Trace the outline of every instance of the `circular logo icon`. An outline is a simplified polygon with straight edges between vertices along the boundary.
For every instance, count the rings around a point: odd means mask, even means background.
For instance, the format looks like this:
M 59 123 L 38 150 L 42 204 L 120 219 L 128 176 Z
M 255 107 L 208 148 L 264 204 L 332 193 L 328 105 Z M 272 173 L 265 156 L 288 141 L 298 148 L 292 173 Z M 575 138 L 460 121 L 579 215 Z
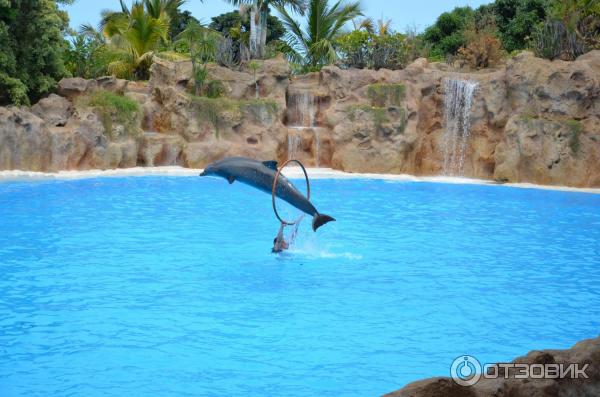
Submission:
M 475 357 L 468 355 L 457 357 L 453 362 L 450 371 L 451 376 L 455 383 L 462 386 L 466 386 L 466 387 L 475 385 L 480 379 L 482 375 L 482 367 L 479 361 Z

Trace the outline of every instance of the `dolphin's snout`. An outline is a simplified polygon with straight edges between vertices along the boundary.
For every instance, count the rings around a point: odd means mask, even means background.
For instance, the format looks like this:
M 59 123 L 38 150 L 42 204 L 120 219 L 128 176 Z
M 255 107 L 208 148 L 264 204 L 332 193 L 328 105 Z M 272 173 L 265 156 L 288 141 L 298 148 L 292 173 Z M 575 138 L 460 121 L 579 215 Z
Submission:
M 206 176 L 207 175 L 205 170 L 203 170 L 199 175 L 199 176 L 203 177 L 201 176 Z

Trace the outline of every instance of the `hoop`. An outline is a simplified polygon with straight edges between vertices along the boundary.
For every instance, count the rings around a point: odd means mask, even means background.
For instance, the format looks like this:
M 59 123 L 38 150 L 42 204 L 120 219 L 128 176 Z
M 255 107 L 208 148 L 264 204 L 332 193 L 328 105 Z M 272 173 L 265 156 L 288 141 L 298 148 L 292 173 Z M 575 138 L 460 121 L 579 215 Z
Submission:
M 307 200 L 310 201 L 310 184 L 307 172 L 303 164 L 299 161 L 295 159 L 292 159 L 287 161 L 278 169 L 273 183 L 272 192 L 272 202 L 273 208 L 275 215 L 280 222 L 285 225 L 290 226 L 294 225 L 298 221 L 292 222 L 288 222 L 282 219 L 279 214 L 276 207 L 276 189 L 279 177 L 281 174 L 281 172 L 289 163 L 294 162 L 298 164 L 301 168 L 304 174 L 306 182 L 307 192 Z

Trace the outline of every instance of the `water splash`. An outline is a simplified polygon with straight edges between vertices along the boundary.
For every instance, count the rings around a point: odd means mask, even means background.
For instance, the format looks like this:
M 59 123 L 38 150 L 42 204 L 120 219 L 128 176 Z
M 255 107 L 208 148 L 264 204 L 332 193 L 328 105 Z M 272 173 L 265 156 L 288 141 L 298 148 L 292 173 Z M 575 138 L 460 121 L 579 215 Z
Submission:
M 470 117 L 474 94 L 479 84 L 473 81 L 452 79 L 444 79 L 445 101 L 444 126 L 444 175 L 450 175 L 461 176 L 464 172 L 464 166 L 467 147 L 470 134 Z

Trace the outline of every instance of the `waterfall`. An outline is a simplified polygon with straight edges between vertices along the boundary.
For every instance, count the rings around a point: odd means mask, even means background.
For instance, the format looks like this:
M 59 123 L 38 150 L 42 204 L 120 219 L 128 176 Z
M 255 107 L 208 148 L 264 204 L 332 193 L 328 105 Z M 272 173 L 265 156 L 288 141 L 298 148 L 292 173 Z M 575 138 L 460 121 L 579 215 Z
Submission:
M 297 158 L 299 153 L 301 141 L 302 138 L 300 133 L 296 131 L 292 132 L 294 133 L 288 133 L 288 160 L 295 159 Z
M 288 110 L 287 119 L 288 117 L 288 124 L 294 127 L 302 127 L 306 128 L 313 127 L 315 123 L 316 114 L 318 109 L 318 104 L 315 96 L 311 95 L 307 90 L 303 92 L 297 92 L 288 94 L 287 106 Z
M 319 168 L 320 164 L 319 165 L 320 151 L 320 141 L 319 130 L 318 128 L 314 128 L 315 143 L 316 157 L 316 167 Z
M 287 100 L 287 126 L 295 131 L 288 135 L 288 159 L 295 159 L 299 154 L 299 148 L 301 140 L 302 131 L 309 130 L 314 134 L 315 142 L 315 162 L 317 167 L 319 166 L 320 148 L 320 138 L 318 128 L 316 125 L 316 121 L 319 104 L 318 97 L 313 94 L 308 90 L 302 90 L 288 93 Z
M 473 81 L 450 79 L 444 79 L 445 99 L 444 128 L 444 163 L 443 170 L 445 175 L 452 175 L 459 176 L 463 175 L 465 159 L 470 133 L 470 116 L 474 93 L 478 87 L 478 83 Z

